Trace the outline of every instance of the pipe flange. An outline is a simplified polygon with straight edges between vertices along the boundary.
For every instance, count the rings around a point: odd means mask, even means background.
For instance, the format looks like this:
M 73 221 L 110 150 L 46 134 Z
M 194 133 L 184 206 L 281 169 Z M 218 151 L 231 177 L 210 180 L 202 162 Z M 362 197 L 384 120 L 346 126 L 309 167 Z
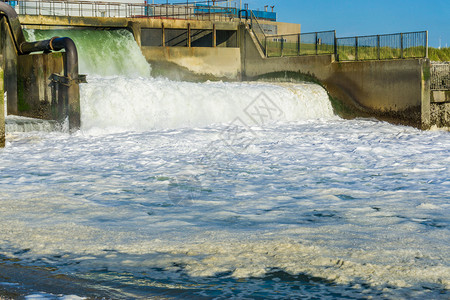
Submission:
M 55 51 L 52 44 L 55 39 L 60 38 L 57 36 L 53 37 L 52 37 L 49 42 L 49 46 L 52 51 Z

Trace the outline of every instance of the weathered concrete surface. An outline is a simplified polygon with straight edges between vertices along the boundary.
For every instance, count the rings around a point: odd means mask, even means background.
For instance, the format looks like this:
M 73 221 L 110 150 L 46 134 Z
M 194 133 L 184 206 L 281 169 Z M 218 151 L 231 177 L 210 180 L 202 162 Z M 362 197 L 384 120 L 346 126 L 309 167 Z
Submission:
M 431 91 L 431 101 L 430 114 L 431 124 L 439 127 L 443 127 L 450 128 L 450 91 Z
M 3 70 L 0 66 L 0 148 L 4 147 L 5 145 L 5 123 L 4 96 L 3 98 L 4 90 L 4 79 L 3 81 L 4 75 Z
M 2 56 L 2 64 L 4 67 L 4 88 L 7 92 L 7 103 L 8 101 L 7 110 L 7 114 L 17 114 L 18 97 L 17 94 L 17 59 L 18 55 L 11 36 L 10 31 L 6 22 L 6 18 L 2 18 L 0 22 L 0 53 Z
M 450 102 L 450 90 L 446 91 L 432 91 L 431 94 L 431 102 L 433 103 L 437 103 Z
M 280 22 L 275 22 L 263 20 L 259 20 L 259 23 L 266 29 L 271 29 L 264 26 L 265 25 L 276 26 L 276 32 L 266 32 L 266 34 L 275 34 L 280 35 L 293 34 L 297 34 L 301 32 L 301 25 L 299 24 Z
M 450 128 L 450 102 L 441 102 L 439 103 L 431 103 L 430 114 L 431 124 L 439 128 Z
M 146 28 L 161 28 L 163 23 L 165 28 L 187 28 L 188 24 L 191 24 L 193 29 L 211 29 L 214 23 L 217 30 L 237 30 L 239 22 L 238 21 L 232 22 L 185 20 L 161 19 L 139 18 L 125 18 L 103 17 L 79 17 L 57 16 L 40 16 L 22 15 L 18 17 L 21 23 L 27 28 L 42 29 L 46 29 L 58 27 L 89 27 L 93 28 L 97 27 L 106 28 L 125 28 L 129 27 L 130 23 L 136 23 L 139 27 Z
M 63 75 L 63 53 L 56 53 L 33 54 L 18 57 L 18 75 L 17 79 L 18 95 L 18 102 L 17 115 L 42 119 L 58 119 L 58 103 L 60 100 L 57 94 L 56 88 L 50 77 L 54 73 Z
M 209 48 L 169 47 L 141 47 L 142 51 L 149 63 L 156 63 L 164 61 L 174 63 L 191 71 L 197 74 L 206 74 L 221 78 L 235 79 L 240 77 L 241 66 L 240 61 L 240 52 L 239 48 L 221 48 L 223 47 Z
M 361 109 L 377 117 L 392 119 L 393 123 L 397 120 L 402 123 L 419 127 L 428 128 L 430 124 L 429 115 L 429 86 L 423 78 L 423 68 L 429 67 L 429 61 L 425 60 L 397 60 L 395 61 L 374 61 L 358 62 L 332 63 L 332 72 L 323 81 L 331 95 L 335 96 L 341 99 L 349 99 L 353 102 Z

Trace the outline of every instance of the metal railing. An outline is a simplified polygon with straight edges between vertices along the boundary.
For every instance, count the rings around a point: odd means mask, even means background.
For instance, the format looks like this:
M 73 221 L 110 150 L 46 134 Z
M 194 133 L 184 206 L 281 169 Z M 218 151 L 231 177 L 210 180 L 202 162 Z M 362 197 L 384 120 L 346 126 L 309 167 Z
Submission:
M 361 36 L 341 38 L 336 38 L 337 54 L 337 60 L 342 61 L 375 60 L 395 59 L 414 58 L 423 58 L 428 56 L 428 31 L 422 31 L 420 32 L 414 32 L 390 34 L 365 36 Z
M 326 31 L 309 33 L 305 33 L 281 35 L 266 35 L 265 32 L 254 13 L 250 10 L 250 19 L 251 23 L 250 28 L 255 37 L 258 44 L 266 57 L 298 56 L 305 55 L 334 54 L 335 52 L 335 47 L 336 31 Z
M 321 31 L 323 32 L 302 33 L 298 34 L 280 35 L 265 36 L 266 54 L 267 57 L 298 56 L 307 55 L 335 54 L 335 47 L 336 31 Z
M 91 17 L 112 17 L 135 18 L 153 18 L 201 20 L 215 20 L 219 21 L 237 18 L 237 7 L 211 5 L 213 1 L 189 1 L 179 4 L 147 4 L 112 2 L 107 2 L 68 0 L 25 0 L 18 1 L 15 7 L 20 15 L 68 16 Z M 214 4 L 222 1 L 218 0 Z
M 431 90 L 450 90 L 450 63 L 432 63 L 431 68 Z
M 253 12 L 254 11 L 250 11 L 251 26 L 250 27 L 256 39 L 264 54 L 266 55 L 266 35 L 264 31 Z

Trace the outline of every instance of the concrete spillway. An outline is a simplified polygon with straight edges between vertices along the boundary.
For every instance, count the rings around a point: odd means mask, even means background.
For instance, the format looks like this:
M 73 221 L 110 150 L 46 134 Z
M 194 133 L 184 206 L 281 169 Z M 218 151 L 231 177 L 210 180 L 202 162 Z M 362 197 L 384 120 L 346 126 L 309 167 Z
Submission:
M 129 130 L 140 131 L 158 128 L 171 128 L 203 126 L 211 124 L 231 122 L 237 118 L 249 125 L 257 125 L 259 120 L 255 121 L 254 114 L 269 114 L 266 119 L 272 121 L 292 121 L 321 118 L 328 118 L 334 116 L 326 91 L 318 85 L 311 84 L 265 83 L 239 83 L 211 82 L 201 83 L 172 81 L 164 78 L 151 78 L 150 73 L 151 68 L 147 63 L 130 32 L 126 30 L 106 31 L 80 30 L 27 30 L 28 39 L 39 39 L 54 35 L 69 36 L 76 42 L 79 50 L 81 72 L 88 74 L 88 84 L 81 84 L 81 107 L 82 129 L 87 130 L 95 128 L 124 131 Z

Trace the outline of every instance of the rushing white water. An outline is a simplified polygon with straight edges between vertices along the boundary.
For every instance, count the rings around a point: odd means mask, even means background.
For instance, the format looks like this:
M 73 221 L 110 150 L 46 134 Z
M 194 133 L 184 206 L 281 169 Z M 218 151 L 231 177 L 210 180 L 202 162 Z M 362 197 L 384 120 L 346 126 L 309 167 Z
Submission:
M 33 41 L 47 39 L 56 36 L 72 38 L 76 45 L 79 56 L 79 70 L 81 74 L 108 76 L 120 74 L 127 76 L 140 76 L 149 77 L 151 68 L 141 53 L 139 48 L 130 32 L 124 29 L 107 31 L 105 30 L 86 30 L 82 29 L 62 30 L 37 30 L 29 29 L 24 31 L 28 41 Z
M 326 91 L 319 86 L 312 84 L 227 83 L 221 82 L 194 83 L 173 81 L 162 78 L 148 78 L 150 68 L 135 42 L 131 33 L 127 30 L 105 31 L 79 30 L 27 30 L 28 40 L 36 40 L 50 38 L 54 36 L 68 36 L 74 40 L 78 48 L 80 60 L 80 72 L 89 74 L 87 84 L 81 84 L 81 105 L 82 129 L 86 130 L 107 132 L 126 131 L 143 131 L 155 129 L 201 126 L 218 123 L 232 122 L 237 118 L 248 126 L 260 125 L 262 115 L 269 115 L 263 121 L 291 121 L 333 117 L 333 112 Z
M 18 259 L 24 264 L 56 269 L 121 291 L 120 297 L 128 299 L 152 295 L 183 298 L 277 298 L 448 298 L 450 286 L 450 182 L 450 133 L 432 132 L 370 120 L 343 120 L 334 116 L 325 91 L 314 84 L 236 83 L 213 82 L 201 83 L 174 82 L 166 79 L 129 76 L 90 76 L 82 88 L 82 130 L 72 135 L 60 132 L 44 133 L 17 133 L 7 138 L 7 148 L 0 150 L 0 190 L 2 209 L 0 213 L 0 254 Z
M 279 85 L 264 83 L 232 83 L 216 82 L 200 83 L 178 82 L 162 79 L 115 77 L 111 78 L 95 78 L 81 88 L 82 130 L 90 130 L 98 128 L 106 129 L 110 132 L 119 131 L 143 131 L 155 129 L 204 126 L 217 123 L 229 123 L 239 118 L 240 123 L 250 126 L 261 125 L 261 123 L 277 121 L 291 121 L 333 117 L 333 112 L 326 91 L 318 85 L 308 84 L 299 84 Z

